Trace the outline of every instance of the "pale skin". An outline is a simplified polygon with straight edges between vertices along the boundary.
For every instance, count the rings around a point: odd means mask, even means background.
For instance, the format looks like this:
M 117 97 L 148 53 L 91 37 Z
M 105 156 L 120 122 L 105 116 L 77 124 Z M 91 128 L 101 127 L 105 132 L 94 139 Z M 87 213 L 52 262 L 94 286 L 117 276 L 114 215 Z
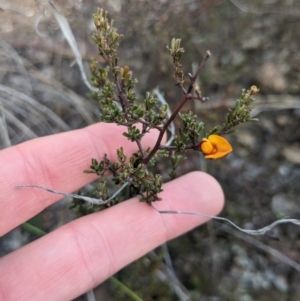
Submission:
M 167 241 L 176 237 L 206 222 L 207 218 L 197 216 L 161 214 L 157 212 L 147 204 L 138 202 L 137 197 L 110 208 L 75 220 L 0 259 L 0 300 L 7 301 L 71 300 L 96 286 L 130 263 Z M 0 179 L 0 237 L 37 214 L 47 207 L 60 200 L 60 196 L 35 188 L 15 189 L 16 186 L 24 184 L 37 184 L 60 191 L 73 192 L 97 178 L 93 175 L 85 175 L 82 171 L 89 168 L 90 158 L 101 160 L 105 152 L 111 160 L 116 159 L 115 149 L 123 145 L 125 153 L 134 153 L 138 147 L 120 134 L 125 130 L 112 124 L 99 123 L 83 129 L 36 139 L 0 151 L 0 164 L 1 168 Z M 193 172 L 164 185 L 164 190 L 160 195 L 163 201 L 154 203 L 155 207 L 162 210 L 178 210 L 198 212 L 208 215 L 217 215 L 222 208 L 224 199 L 222 189 L 215 179 L 203 172 Z M 144 146 L 153 146 L 159 133 L 153 132 L 145 138 Z

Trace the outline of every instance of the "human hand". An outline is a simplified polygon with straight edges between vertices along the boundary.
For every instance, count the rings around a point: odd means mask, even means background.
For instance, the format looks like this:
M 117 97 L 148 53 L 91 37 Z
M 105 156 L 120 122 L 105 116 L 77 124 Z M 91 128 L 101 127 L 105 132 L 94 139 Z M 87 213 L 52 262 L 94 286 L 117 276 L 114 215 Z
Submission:
M 140 203 L 136 197 L 110 208 L 75 220 L 59 228 L 45 236 L 0 259 L 0 299 L 8 301 L 37 300 L 71 300 L 99 284 L 125 266 L 165 242 L 190 230 L 207 221 L 207 218 L 195 216 L 160 214 L 145 203 Z M 111 124 L 100 123 L 83 129 L 51 136 L 35 139 L 4 150 L 0 152 L 0 192 L 0 237 L 15 227 L 26 221 L 60 199 L 60 196 L 38 189 L 32 188 L 17 190 L 16 186 L 24 184 L 35 184 L 61 191 L 75 191 L 97 178 L 93 175 L 86 175 L 81 172 L 88 167 L 90 158 L 102 159 L 105 152 L 112 160 L 116 159 L 116 149 L 122 145 L 126 154 L 136 152 L 136 146 L 121 135 L 125 128 Z M 217 215 L 223 206 L 223 193 L 218 183 L 210 176 L 201 172 L 193 172 L 164 185 L 164 190 L 160 195 L 164 201 L 155 203 L 155 207 L 162 210 L 177 210 L 199 212 L 209 215 Z M 153 146 L 157 136 L 153 133 L 145 137 L 146 146 Z

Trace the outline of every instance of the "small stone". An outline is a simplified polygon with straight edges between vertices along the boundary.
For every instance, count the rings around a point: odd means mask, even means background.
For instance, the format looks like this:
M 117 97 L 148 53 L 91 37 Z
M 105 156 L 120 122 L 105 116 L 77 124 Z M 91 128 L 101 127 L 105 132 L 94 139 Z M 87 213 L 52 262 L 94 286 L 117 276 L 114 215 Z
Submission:
M 281 292 L 287 292 L 288 288 L 288 284 L 286 279 L 285 278 L 281 276 L 277 276 L 273 281 L 273 283 L 277 290 L 279 290 Z
M 271 202 L 271 207 L 273 212 L 277 215 L 289 216 L 293 216 L 300 211 L 296 206 L 294 201 L 289 198 L 288 195 L 281 193 L 274 195 Z
M 283 126 L 284 126 L 288 125 L 291 121 L 291 117 L 288 115 L 280 115 L 276 117 L 276 122 L 277 120 L 278 125 Z
M 245 146 L 251 148 L 252 150 L 255 146 L 256 137 L 252 134 L 246 131 L 240 131 L 242 130 L 238 131 L 236 135 L 238 142 L 239 142 Z
M 285 158 L 289 161 L 296 164 L 300 164 L 300 146 L 297 144 L 293 145 L 283 148 L 282 153 Z

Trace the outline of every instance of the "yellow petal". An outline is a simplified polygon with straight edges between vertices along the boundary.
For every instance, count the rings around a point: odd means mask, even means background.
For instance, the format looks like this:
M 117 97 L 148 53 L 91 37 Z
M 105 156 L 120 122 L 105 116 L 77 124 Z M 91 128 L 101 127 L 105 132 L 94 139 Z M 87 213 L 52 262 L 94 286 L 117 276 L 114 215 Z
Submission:
M 216 159 L 221 158 L 225 156 L 232 151 L 232 147 L 228 141 L 224 138 L 218 135 L 211 135 L 207 138 L 203 138 L 202 141 L 199 146 L 202 151 L 205 155 L 206 160 L 207 159 Z
M 228 141 L 224 138 L 222 136 L 216 135 L 210 135 L 208 138 L 208 139 L 211 143 L 217 150 L 217 152 L 226 152 L 228 153 L 232 151 L 232 147 Z
M 209 140 L 205 138 L 203 138 L 202 141 L 201 146 L 200 144 L 201 149 L 204 154 L 211 154 L 213 151 L 213 146 Z
M 218 159 L 226 156 L 229 152 L 217 152 L 215 153 L 210 155 L 206 155 L 205 158 L 208 159 Z

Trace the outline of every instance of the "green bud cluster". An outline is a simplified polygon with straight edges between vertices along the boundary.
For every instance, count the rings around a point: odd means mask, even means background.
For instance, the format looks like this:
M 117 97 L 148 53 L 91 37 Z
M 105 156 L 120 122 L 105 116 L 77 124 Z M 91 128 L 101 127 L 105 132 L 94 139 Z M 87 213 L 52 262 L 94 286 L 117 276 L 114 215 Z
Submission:
M 218 126 L 214 127 L 214 129 L 210 131 L 208 135 L 215 134 L 223 135 L 231 132 L 239 125 L 246 122 L 254 121 L 258 121 L 258 119 L 252 117 L 250 105 L 252 104 L 255 99 L 255 96 L 259 90 L 256 86 L 252 86 L 249 90 L 242 89 L 242 93 L 240 98 L 236 100 L 235 104 L 235 108 L 231 109 L 228 109 L 228 113 L 227 116 L 226 121 L 222 126 Z
M 173 59 L 173 65 L 175 69 L 175 76 L 177 80 L 177 86 L 178 84 L 181 88 L 184 84 L 184 73 L 181 68 L 182 66 L 180 62 L 181 59 L 184 53 L 184 48 L 180 47 L 181 39 L 177 39 L 173 38 L 171 42 L 171 47 L 167 46 L 167 48 L 169 52 Z

